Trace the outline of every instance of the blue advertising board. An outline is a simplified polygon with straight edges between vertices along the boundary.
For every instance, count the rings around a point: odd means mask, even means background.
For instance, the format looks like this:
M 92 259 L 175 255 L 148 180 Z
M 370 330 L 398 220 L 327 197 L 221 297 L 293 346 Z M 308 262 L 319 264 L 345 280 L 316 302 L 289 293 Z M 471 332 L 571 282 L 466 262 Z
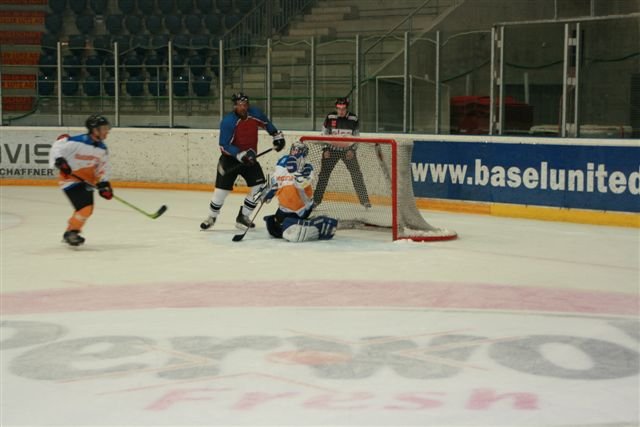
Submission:
M 640 146 L 627 146 L 565 145 L 519 143 L 491 143 L 440 141 L 415 141 L 411 164 L 414 193 L 418 197 L 504 203 L 640 213 Z

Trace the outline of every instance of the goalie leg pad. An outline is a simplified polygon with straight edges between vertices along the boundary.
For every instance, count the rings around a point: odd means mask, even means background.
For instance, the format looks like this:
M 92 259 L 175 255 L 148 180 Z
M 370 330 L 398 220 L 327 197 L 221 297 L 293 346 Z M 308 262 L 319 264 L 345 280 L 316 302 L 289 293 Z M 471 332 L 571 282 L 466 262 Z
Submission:
M 328 240 L 333 237 L 337 228 L 338 221 L 336 219 L 324 216 L 320 216 L 309 220 L 290 218 L 285 219 L 282 225 L 283 232 L 282 237 L 291 242 L 300 242 L 318 240 Z
M 275 238 L 283 238 L 283 233 L 282 226 L 277 221 L 275 215 L 269 215 L 264 217 L 266 225 L 267 230 L 270 235 Z

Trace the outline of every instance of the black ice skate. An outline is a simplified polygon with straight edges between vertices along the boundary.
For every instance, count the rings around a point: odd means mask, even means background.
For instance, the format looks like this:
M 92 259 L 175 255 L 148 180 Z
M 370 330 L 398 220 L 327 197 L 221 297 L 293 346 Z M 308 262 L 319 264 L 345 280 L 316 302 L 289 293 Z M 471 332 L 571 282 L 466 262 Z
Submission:
M 63 236 L 63 241 L 67 243 L 71 246 L 78 246 L 82 245 L 85 241 L 83 237 L 79 235 L 79 231 L 75 230 L 70 230 L 72 231 L 66 231 Z
M 207 230 L 215 224 L 217 218 L 210 216 L 208 218 L 203 221 L 200 225 L 201 230 Z
M 247 228 L 255 228 L 255 225 L 248 216 L 243 215 L 242 211 L 242 207 L 241 207 L 237 217 L 236 220 L 236 227 L 241 230 L 243 230 Z

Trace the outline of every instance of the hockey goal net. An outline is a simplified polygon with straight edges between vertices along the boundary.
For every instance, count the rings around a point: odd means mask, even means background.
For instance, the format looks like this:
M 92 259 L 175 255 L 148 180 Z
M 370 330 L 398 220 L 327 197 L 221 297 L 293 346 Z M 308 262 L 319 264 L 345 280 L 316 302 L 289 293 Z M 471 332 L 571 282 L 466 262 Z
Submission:
M 391 229 L 393 240 L 406 239 L 417 241 L 438 241 L 455 239 L 458 235 L 453 231 L 434 227 L 425 221 L 417 208 L 412 187 L 411 168 L 412 142 L 399 142 L 393 139 L 387 139 L 356 137 L 304 136 L 299 139 L 309 147 L 309 153 L 307 159 L 313 166 L 318 178 L 314 195 L 315 205 L 314 214 L 331 216 L 339 220 L 338 228 L 349 228 L 382 227 Z

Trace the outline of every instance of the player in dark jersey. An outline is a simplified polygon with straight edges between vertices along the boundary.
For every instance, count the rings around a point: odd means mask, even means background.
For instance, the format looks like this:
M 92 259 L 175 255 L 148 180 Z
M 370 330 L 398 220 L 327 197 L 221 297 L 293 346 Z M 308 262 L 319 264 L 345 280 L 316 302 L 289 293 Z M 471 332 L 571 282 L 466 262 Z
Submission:
M 231 191 L 238 175 L 243 177 L 250 189 L 236 218 L 236 226 L 240 228 L 255 227 L 249 216 L 256 206 L 254 195 L 265 181 L 265 177 L 261 166 L 257 159 L 258 129 L 265 129 L 273 138 L 273 146 L 276 151 L 282 150 L 285 145 L 285 140 L 282 134 L 262 111 L 254 106 L 250 106 L 248 96 L 242 93 L 238 93 L 231 96 L 235 110 L 225 115 L 221 123 L 220 130 L 219 145 L 222 153 L 219 159 L 215 188 L 209 207 L 209 215 L 201 224 L 201 229 L 206 230 L 214 225 L 226 198 Z
M 322 201 L 330 176 L 338 161 L 342 160 L 346 166 L 351 176 L 360 204 L 366 207 L 371 207 L 367 191 L 356 154 L 357 144 L 352 144 L 345 147 L 338 147 L 333 145 L 327 144 L 323 149 L 320 172 L 317 186 L 314 193 L 314 205 L 319 205 Z M 326 116 L 323 126 L 323 134 L 334 136 L 359 136 L 359 123 L 356 115 L 348 111 L 349 101 L 347 98 L 338 98 L 335 104 L 336 110 Z

